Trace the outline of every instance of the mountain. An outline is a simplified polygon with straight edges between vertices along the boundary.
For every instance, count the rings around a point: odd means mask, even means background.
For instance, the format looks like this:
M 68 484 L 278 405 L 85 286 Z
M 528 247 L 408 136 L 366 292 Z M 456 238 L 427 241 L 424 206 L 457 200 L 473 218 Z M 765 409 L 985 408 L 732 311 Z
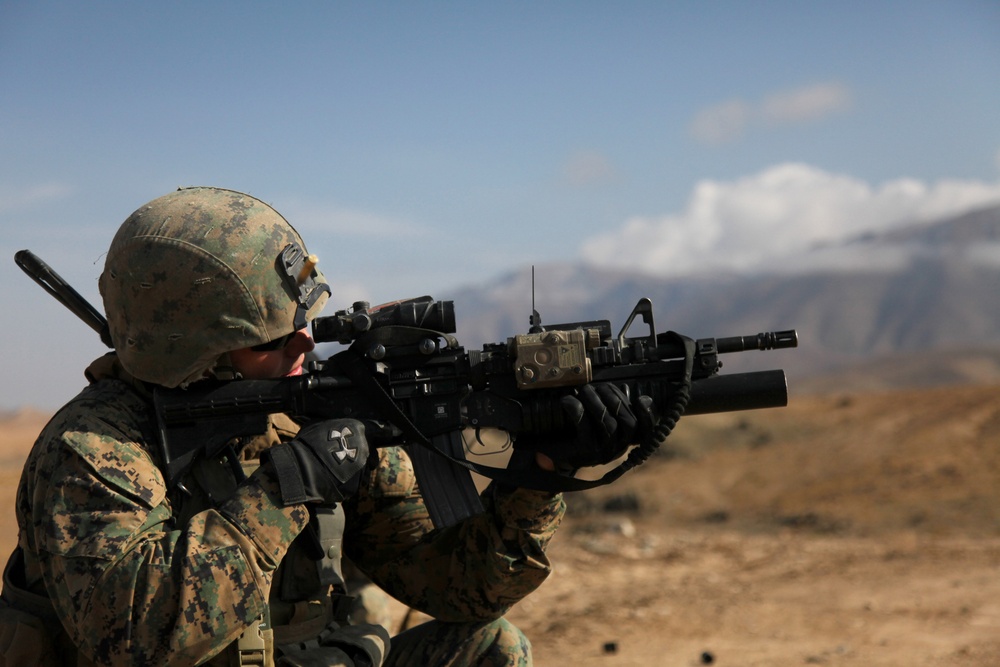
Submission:
M 673 330 L 695 338 L 753 334 L 765 330 L 797 329 L 800 349 L 769 352 L 766 360 L 753 352 L 727 357 L 725 370 L 783 367 L 790 378 L 809 388 L 923 386 L 956 382 L 1000 382 L 1000 204 L 937 221 L 899 226 L 883 234 L 869 234 L 837 244 L 817 247 L 755 273 L 665 278 L 567 263 L 543 265 L 533 268 L 535 303 L 544 324 L 608 318 L 617 333 L 640 296 L 653 300 L 656 331 Z M 455 300 L 461 341 L 470 349 L 526 331 L 532 307 L 532 268 L 523 268 L 487 285 L 461 289 L 442 297 Z M 642 335 L 642 321 L 635 323 L 628 335 Z

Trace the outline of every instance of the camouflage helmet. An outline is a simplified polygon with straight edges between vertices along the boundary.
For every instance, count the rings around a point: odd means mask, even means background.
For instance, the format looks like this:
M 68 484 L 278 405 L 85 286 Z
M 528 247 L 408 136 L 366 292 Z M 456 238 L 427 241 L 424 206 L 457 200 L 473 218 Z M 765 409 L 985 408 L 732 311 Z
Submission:
M 121 226 L 111 244 L 99 284 L 115 349 L 126 371 L 140 379 L 171 388 L 200 378 L 227 352 L 272 341 L 305 326 L 323 307 L 331 291 L 295 229 L 271 206 L 247 194 L 218 188 L 185 188 L 151 201 L 134 212 Z

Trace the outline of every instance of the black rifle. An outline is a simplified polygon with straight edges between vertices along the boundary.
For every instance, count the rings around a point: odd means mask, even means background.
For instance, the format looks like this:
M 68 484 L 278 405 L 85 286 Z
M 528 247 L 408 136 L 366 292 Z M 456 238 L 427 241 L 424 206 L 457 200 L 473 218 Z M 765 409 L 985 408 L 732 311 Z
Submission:
M 787 387 L 783 370 L 720 375 L 720 354 L 796 347 L 795 330 L 693 340 L 672 332 L 656 334 L 650 299 L 641 299 L 616 337 L 607 319 L 545 326 L 534 309 L 529 332 L 467 352 L 455 339 L 454 303 L 425 296 L 372 308 L 365 302 L 312 322 L 316 342 L 339 342 L 349 347 L 325 360 L 312 362 L 304 375 L 270 380 L 202 381 L 183 389 L 155 389 L 154 398 L 167 482 L 176 485 L 198 458 L 225 456 L 238 468 L 231 444 L 236 437 L 264 433 L 270 414 L 285 413 L 301 422 L 349 416 L 364 421 L 369 442 L 377 447 L 406 443 L 434 525 L 447 526 L 482 510 L 469 470 L 510 485 L 549 490 L 579 490 L 610 482 L 647 458 L 657 441 L 637 447 L 624 462 L 598 480 L 584 480 L 541 471 L 534 465 L 530 442 L 573 439 L 559 402 L 574 387 L 591 382 L 613 382 L 634 395 L 649 395 L 659 406 L 672 405 L 671 425 L 682 413 L 688 415 L 787 406 Z M 482 429 L 502 429 L 513 439 L 513 454 L 506 470 L 467 461 L 466 436 L 478 439 Z M 22 250 L 17 263 L 37 281 L 28 266 L 43 267 L 61 302 L 87 304 L 70 308 L 97 330 L 106 331 L 97 312 L 37 258 Z M 625 337 L 637 316 L 648 326 L 648 334 L 633 338 Z M 661 427 L 657 440 L 670 431 Z
M 651 301 L 640 300 L 620 333 L 613 337 L 608 320 L 542 326 L 535 312 L 531 332 L 475 350 L 464 350 L 450 334 L 455 331 L 454 303 L 425 296 L 372 308 L 362 301 L 333 316 L 314 319 L 312 333 L 317 342 L 339 342 L 350 346 L 324 361 L 313 362 L 303 376 L 269 380 L 197 383 L 185 390 L 157 390 L 156 403 L 169 480 L 177 480 L 200 455 L 218 456 L 234 436 L 264 432 L 268 414 L 282 412 L 301 420 L 350 417 L 366 421 L 369 441 L 376 447 L 407 442 L 423 495 L 436 525 L 449 525 L 482 509 L 469 470 L 512 485 L 551 490 L 579 490 L 610 482 L 647 457 L 650 451 L 639 452 L 600 480 L 588 481 L 543 472 L 525 462 L 534 455 L 518 443 L 572 438 L 558 400 L 576 386 L 591 382 L 613 382 L 634 395 L 648 395 L 660 406 L 685 396 L 679 412 L 694 414 L 786 406 L 787 390 L 783 370 L 719 375 L 721 353 L 796 347 L 797 333 L 789 331 L 693 341 L 673 333 L 655 334 Z M 467 461 L 465 436 L 487 428 L 502 429 L 513 437 L 514 458 L 505 470 Z M 636 317 L 641 315 L 649 330 L 646 336 L 627 338 L 625 334 Z

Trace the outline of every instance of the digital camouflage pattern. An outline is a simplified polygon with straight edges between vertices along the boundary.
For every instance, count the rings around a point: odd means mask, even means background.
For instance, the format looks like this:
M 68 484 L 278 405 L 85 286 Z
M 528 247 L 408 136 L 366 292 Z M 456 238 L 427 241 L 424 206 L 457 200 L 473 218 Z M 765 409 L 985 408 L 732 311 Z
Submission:
M 430 622 L 419 625 L 393 638 L 393 648 L 383 667 L 398 667 L 452 665 L 456 667 L 472 665 L 479 667 L 532 667 L 530 642 L 523 633 L 504 618 L 487 623 L 473 624 Z
M 135 377 L 171 388 L 198 378 L 225 352 L 260 344 L 292 332 L 298 297 L 287 284 L 277 258 L 288 244 L 305 245 L 293 227 L 272 207 L 249 195 L 219 188 L 184 188 L 154 200 L 135 211 L 120 227 L 110 246 L 99 284 L 115 348 L 125 368 Z M 325 295 L 311 307 L 310 316 L 319 313 L 326 301 Z M 313 273 L 318 284 L 325 280 L 318 270 Z
M 524 489 L 501 491 L 493 484 L 484 494 L 485 513 L 454 526 L 434 532 L 408 457 L 403 449 L 391 448 L 381 451 L 379 472 L 366 490 L 345 503 L 348 518 L 344 541 L 344 553 L 378 585 L 403 603 L 440 620 L 452 622 L 487 621 L 497 618 L 540 584 L 550 571 L 544 551 L 566 509 L 560 497 Z
M 276 482 L 264 466 L 221 499 L 167 490 L 158 467 L 153 411 L 144 390 L 109 355 L 87 369 L 93 383 L 59 412 L 42 432 L 26 463 L 18 491 L 16 510 L 29 590 L 49 597 L 70 639 L 91 661 L 112 665 L 225 664 L 235 639 L 264 612 L 266 600 L 279 610 L 283 563 L 295 563 L 296 539 L 309 520 L 305 506 L 281 507 Z M 522 634 L 499 617 L 543 581 L 550 569 L 544 550 L 563 516 L 562 498 L 534 491 L 487 489 L 484 514 L 434 533 L 405 451 L 388 447 L 356 496 L 346 503 L 345 551 L 364 574 L 399 600 L 438 619 L 394 638 L 386 665 L 530 664 L 530 647 Z
M 93 384 L 57 413 L 41 434 L 26 463 L 18 491 L 16 510 L 29 590 L 48 596 L 72 641 L 87 656 L 106 664 L 194 664 L 221 651 L 264 613 L 271 578 L 290 544 L 308 522 L 308 512 L 301 506 L 283 508 L 275 501 L 276 482 L 260 469 L 222 507 L 194 513 L 186 524 L 177 523 L 178 500 L 167 492 L 155 455 L 155 436 L 148 399 L 125 381 L 105 380 Z

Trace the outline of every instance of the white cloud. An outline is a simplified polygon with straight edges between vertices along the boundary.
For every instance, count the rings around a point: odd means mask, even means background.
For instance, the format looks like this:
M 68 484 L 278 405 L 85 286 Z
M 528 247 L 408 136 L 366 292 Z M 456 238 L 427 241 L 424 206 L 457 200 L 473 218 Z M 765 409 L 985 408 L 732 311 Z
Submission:
M 802 122 L 818 119 L 828 115 L 849 109 L 852 103 L 852 96 L 848 87 L 842 83 L 832 82 L 813 85 L 794 90 L 775 93 L 764 98 L 759 107 L 759 113 L 763 119 L 778 123 L 789 122 Z
M 313 236 L 309 232 L 352 237 L 383 237 L 410 238 L 429 233 L 425 227 L 410 220 L 382 215 L 369 211 L 344 207 L 329 203 L 304 201 L 295 198 L 277 202 L 273 204 L 303 236 Z
M 881 231 L 912 222 L 936 218 L 1000 200 L 1000 183 L 947 180 L 929 184 L 905 177 L 874 186 L 850 176 L 826 172 L 804 164 L 787 163 L 732 182 L 706 180 L 696 184 L 685 211 L 656 218 L 638 217 L 626 221 L 620 230 L 587 240 L 580 249 L 585 260 L 602 266 L 637 269 L 659 275 L 676 275 L 715 271 L 755 271 L 820 245 L 835 243 L 866 232 Z
M 738 138 L 743 134 L 752 114 L 752 109 L 744 100 L 735 99 L 704 109 L 697 113 L 689 128 L 691 134 L 697 139 L 706 143 L 715 144 L 727 143 Z
M 74 187 L 61 183 L 42 183 L 26 187 L 18 187 L 6 186 L 0 187 L 0 214 L 28 210 L 39 205 L 65 198 L 74 193 Z
M 760 101 L 752 102 L 737 98 L 705 108 L 697 113 L 690 124 L 689 131 L 696 140 L 711 144 L 721 144 L 737 140 L 750 128 L 760 125 L 778 125 L 815 121 L 830 115 L 848 110 L 853 105 L 853 96 L 849 87 L 840 82 L 826 82 L 789 90 L 770 93 Z
M 373 297 L 372 292 L 369 285 L 357 280 L 345 279 L 340 279 L 335 276 L 327 276 L 332 291 L 331 303 L 337 304 L 336 309 L 344 308 L 353 303 L 359 301 L 371 301 Z M 333 314 L 333 308 L 327 307 L 325 315 L 329 315 Z
M 595 151 L 579 151 L 569 157 L 563 167 L 563 177 L 566 183 L 575 187 L 584 187 L 605 184 L 615 179 L 616 172 L 609 159 L 602 153 Z

